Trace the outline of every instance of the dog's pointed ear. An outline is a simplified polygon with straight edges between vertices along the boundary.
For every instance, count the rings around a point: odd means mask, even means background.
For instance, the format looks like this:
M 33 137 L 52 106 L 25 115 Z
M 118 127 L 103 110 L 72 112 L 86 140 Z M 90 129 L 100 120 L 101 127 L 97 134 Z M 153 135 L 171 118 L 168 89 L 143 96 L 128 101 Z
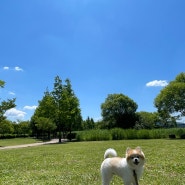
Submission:
M 127 147 L 125 156 L 126 156 L 127 159 L 128 154 L 131 149 L 130 147 Z
M 137 146 L 136 149 L 137 151 L 141 152 L 142 150 L 140 146 Z
M 127 147 L 126 151 L 126 155 L 131 149 L 130 147 Z

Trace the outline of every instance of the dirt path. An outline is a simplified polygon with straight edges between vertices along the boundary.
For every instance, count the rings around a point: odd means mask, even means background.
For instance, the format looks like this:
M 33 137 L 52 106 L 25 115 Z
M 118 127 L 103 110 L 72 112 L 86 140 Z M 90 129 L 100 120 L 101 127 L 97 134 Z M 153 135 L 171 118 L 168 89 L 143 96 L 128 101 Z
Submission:
M 45 142 L 36 143 L 28 144 L 24 144 L 20 145 L 10 146 L 0 147 L 0 150 L 7 149 L 9 149 L 21 148 L 30 147 L 43 145 L 55 143 L 58 143 L 58 139 L 52 139 L 51 141 Z

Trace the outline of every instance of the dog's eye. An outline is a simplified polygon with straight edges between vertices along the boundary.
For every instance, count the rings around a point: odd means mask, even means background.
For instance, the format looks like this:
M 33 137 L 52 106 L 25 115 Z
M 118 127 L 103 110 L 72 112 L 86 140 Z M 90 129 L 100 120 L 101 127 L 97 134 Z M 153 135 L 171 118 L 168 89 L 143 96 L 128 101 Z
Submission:
M 140 156 L 139 155 L 137 156 L 132 156 L 131 159 L 138 158 L 139 160 Z

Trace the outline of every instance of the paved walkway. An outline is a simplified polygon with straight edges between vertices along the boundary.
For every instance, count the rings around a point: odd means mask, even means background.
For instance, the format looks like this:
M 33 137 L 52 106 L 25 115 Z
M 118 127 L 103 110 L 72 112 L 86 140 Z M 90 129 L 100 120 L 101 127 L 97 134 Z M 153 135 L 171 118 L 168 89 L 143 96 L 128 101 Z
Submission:
M 43 142 L 28 144 L 24 144 L 20 145 L 10 146 L 0 147 L 0 150 L 7 149 L 9 149 L 21 148 L 30 147 L 43 145 L 55 143 L 58 143 L 58 139 L 52 139 L 52 140 L 47 142 Z

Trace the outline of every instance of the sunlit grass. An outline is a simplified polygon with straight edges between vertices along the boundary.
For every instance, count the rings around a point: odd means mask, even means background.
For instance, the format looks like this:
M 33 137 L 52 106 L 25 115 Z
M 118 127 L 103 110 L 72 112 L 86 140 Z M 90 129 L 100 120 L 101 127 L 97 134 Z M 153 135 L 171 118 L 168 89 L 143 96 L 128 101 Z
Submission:
M 140 185 L 175 185 L 184 184 L 185 174 L 184 150 L 185 146 L 184 140 L 167 140 L 164 139 L 160 140 L 132 140 L 110 141 L 80 142 L 61 144 L 53 144 L 35 147 L 16 149 L 0 150 L 0 184 L 3 185 L 7 184 L 16 185 L 32 184 L 37 185 L 53 185 L 57 184 L 76 185 L 101 185 L 100 167 L 105 150 L 110 147 L 115 148 L 119 156 L 124 156 L 126 148 L 129 147 L 141 146 L 146 156 L 146 164 L 144 173 L 140 181 Z M 117 185 L 122 184 L 121 180 L 117 177 L 113 179 L 112 184 Z
M 32 138 L 14 138 L 12 139 L 0 139 L 0 147 L 11 146 L 25 144 L 29 144 L 39 142 L 41 142 L 41 140 L 39 140 Z

